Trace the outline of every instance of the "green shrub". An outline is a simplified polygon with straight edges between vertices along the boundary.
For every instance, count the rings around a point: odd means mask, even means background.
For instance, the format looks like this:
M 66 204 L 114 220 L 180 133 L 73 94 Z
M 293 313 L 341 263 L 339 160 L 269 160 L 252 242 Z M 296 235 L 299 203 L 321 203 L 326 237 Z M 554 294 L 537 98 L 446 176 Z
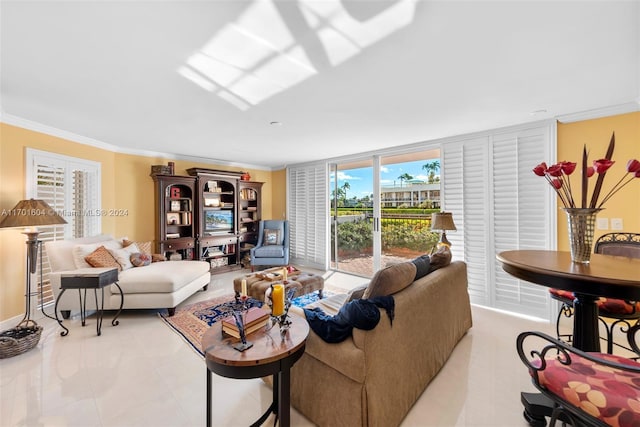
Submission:
M 428 222 L 383 222 L 382 227 L 382 242 L 383 250 L 389 250 L 393 248 L 405 248 L 422 252 L 429 252 L 433 246 L 437 243 L 439 237 L 438 233 L 431 232 L 429 227 Z
M 403 249 L 408 249 L 420 252 L 429 252 L 436 244 L 440 235 L 430 231 L 429 221 L 392 221 L 382 220 L 382 240 L 383 250 L 388 251 L 394 248 Z M 338 225 L 339 250 L 361 252 L 372 247 L 372 225 L 370 221 L 366 220 L 358 220 L 351 222 L 345 222 Z M 332 247 L 334 243 L 334 237 L 331 233 Z
M 364 220 L 359 220 L 351 222 L 345 222 L 338 225 L 339 250 L 348 250 L 359 251 L 363 249 L 372 247 L 372 225 L 370 221 Z

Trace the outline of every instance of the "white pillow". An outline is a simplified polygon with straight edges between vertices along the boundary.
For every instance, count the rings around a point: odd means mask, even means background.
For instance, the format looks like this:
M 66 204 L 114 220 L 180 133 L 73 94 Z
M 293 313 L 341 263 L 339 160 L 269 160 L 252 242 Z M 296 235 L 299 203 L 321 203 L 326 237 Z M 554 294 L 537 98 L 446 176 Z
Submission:
M 131 255 L 135 253 L 140 253 L 140 250 L 136 244 L 132 242 L 132 244 L 126 247 L 119 249 L 109 249 L 109 251 L 120 265 L 122 266 L 122 270 L 125 270 L 134 267 L 130 260 Z
M 103 246 L 107 249 L 118 249 L 122 248 L 122 244 L 115 240 L 107 240 L 105 241 L 79 245 L 75 245 L 72 250 L 73 260 L 76 268 L 92 268 L 92 266 L 85 261 L 85 257 L 87 256 L 97 249 L 98 247 Z

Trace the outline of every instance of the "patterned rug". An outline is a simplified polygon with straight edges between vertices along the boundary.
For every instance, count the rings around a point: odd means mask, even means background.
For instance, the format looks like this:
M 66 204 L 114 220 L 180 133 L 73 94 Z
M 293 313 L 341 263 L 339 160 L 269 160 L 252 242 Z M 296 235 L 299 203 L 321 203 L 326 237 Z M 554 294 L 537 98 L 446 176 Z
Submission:
M 162 320 L 177 333 L 199 354 L 204 357 L 201 347 L 201 340 L 203 335 L 210 326 L 221 319 L 230 315 L 234 298 L 233 294 L 227 295 L 177 308 L 174 315 L 170 317 L 166 314 L 159 315 Z M 318 292 L 312 292 L 312 293 L 300 296 L 292 300 L 293 305 L 301 307 L 318 300 Z M 255 306 L 259 307 L 264 304 L 260 301 L 250 298 L 246 301 L 249 307 Z M 325 290 L 324 293 L 325 297 L 334 294 Z

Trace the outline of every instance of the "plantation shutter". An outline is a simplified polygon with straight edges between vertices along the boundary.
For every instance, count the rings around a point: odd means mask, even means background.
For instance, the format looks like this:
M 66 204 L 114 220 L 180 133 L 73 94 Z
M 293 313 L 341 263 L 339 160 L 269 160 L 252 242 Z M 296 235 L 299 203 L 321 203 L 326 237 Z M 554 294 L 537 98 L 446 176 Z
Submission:
M 554 139 L 555 126 L 546 124 L 502 132 L 496 131 L 474 138 L 442 143 L 443 209 L 452 212 L 458 231 L 446 234 L 451 243 L 454 258 L 462 256 L 468 265 L 469 294 L 473 303 L 549 319 L 550 311 L 547 288 L 521 281 L 504 272 L 501 264 L 496 259 L 496 254 L 505 250 L 528 249 L 551 249 L 555 218 L 550 212 L 550 197 L 547 187 L 531 172 L 534 166 L 544 160 L 551 160 L 550 149 Z
M 549 213 L 550 199 L 548 193 L 548 185 L 531 172 L 534 166 L 549 158 L 549 127 L 540 127 L 520 132 L 496 135 L 492 136 L 492 158 L 493 217 L 494 253 L 517 249 L 549 249 L 551 245 L 551 223 L 556 221 Z M 503 270 L 501 263 L 494 259 L 493 264 L 495 282 L 493 307 L 543 318 L 548 318 L 550 307 L 547 288 L 514 278 Z
M 456 142 L 443 149 L 443 168 L 444 174 L 443 185 L 444 201 L 442 209 L 452 214 L 457 231 L 447 233 L 447 237 L 452 243 L 452 253 L 455 258 L 462 258 L 466 261 L 469 284 L 469 294 L 474 303 L 482 305 L 490 305 L 490 284 L 487 280 L 487 270 L 490 264 L 488 253 L 488 231 L 487 165 L 488 151 L 487 138 L 478 138 Z
M 46 203 L 67 221 L 66 225 L 45 226 L 39 227 L 39 239 L 43 242 L 95 235 L 101 233 L 101 216 L 96 214 L 100 209 L 100 164 L 85 160 L 31 149 L 27 149 L 27 198 L 41 199 Z M 51 270 L 47 254 L 43 244 L 41 264 L 38 260 L 38 270 L 42 264 L 43 283 L 38 283 L 38 293 L 42 289 L 42 297 L 45 304 L 53 302 L 53 297 L 48 276 Z M 36 275 L 39 281 L 40 275 L 39 269 Z
M 327 227 L 328 211 L 328 170 L 325 164 L 288 168 L 287 182 L 289 195 L 288 200 L 288 217 L 290 228 L 290 255 L 293 263 L 310 266 L 326 270 L 328 264 L 327 253 L 328 231 Z

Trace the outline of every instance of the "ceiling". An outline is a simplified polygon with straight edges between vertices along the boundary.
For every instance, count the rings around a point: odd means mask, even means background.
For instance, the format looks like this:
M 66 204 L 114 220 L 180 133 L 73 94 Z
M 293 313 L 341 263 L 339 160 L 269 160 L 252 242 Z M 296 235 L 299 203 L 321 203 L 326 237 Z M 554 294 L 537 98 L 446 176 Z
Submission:
M 234 1 L 213 0 L 65 1 L 1 0 L 1 119 L 7 123 L 30 123 L 110 146 L 118 152 L 157 153 L 170 158 L 204 158 L 220 164 L 242 164 L 264 169 L 376 150 L 609 107 L 625 105 L 637 109 L 640 96 L 640 1 L 474 1 L 344 0 Z

